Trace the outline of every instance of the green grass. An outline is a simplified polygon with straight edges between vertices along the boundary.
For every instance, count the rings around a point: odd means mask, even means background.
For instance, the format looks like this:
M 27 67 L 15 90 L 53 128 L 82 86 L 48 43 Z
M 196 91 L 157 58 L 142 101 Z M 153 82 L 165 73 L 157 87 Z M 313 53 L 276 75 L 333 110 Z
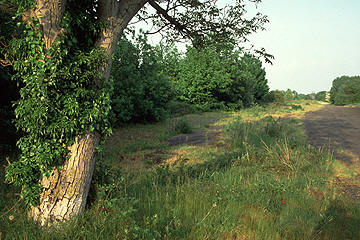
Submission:
M 26 210 L 19 205 L 7 213 L 7 211 L 16 200 L 15 189 L 0 184 L 2 195 L 0 214 L 0 225 L 1 239 L 272 239 L 359 239 L 360 209 L 358 205 L 336 194 L 331 184 L 333 159 L 331 155 L 308 145 L 300 121 L 296 119 L 284 119 L 284 116 L 303 117 L 304 111 L 320 108 L 318 104 L 307 104 L 299 102 L 304 110 L 281 106 L 259 107 L 231 113 L 218 112 L 186 115 L 185 119 L 193 129 L 207 129 L 213 126 L 223 126 L 223 133 L 218 144 L 211 144 L 204 146 L 167 146 L 164 140 L 172 134 L 168 131 L 173 121 L 149 125 L 136 125 L 125 127 L 115 131 L 114 136 L 108 140 L 102 158 L 98 163 L 95 175 L 97 182 L 97 191 L 92 193 L 91 202 L 84 214 L 56 229 L 49 230 L 37 228 L 32 222 L 26 219 Z
M 360 103 L 355 103 L 351 104 L 345 106 L 352 107 L 360 107 Z

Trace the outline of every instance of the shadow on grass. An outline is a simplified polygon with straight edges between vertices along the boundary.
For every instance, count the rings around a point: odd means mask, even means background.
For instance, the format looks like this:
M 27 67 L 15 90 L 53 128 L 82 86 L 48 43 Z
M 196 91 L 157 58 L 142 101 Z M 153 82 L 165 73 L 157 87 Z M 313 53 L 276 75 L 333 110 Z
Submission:
M 315 230 L 315 239 L 360 239 L 360 207 L 359 203 L 355 203 L 351 201 L 344 199 L 339 199 L 331 201 L 323 217 L 323 220 L 320 222 Z

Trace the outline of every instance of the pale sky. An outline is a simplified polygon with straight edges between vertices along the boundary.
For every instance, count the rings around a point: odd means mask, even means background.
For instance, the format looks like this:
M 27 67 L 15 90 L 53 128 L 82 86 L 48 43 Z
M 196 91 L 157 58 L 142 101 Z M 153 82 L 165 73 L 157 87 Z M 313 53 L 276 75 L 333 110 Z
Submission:
M 270 23 L 266 25 L 267 31 L 254 34 L 251 38 L 252 43 L 258 48 L 263 47 L 276 58 L 273 65 L 265 64 L 268 79 L 270 88 L 285 90 L 289 88 L 301 93 L 308 93 L 329 90 L 334 79 L 343 75 L 360 75 L 360 0 L 263 0 L 256 10 L 268 16 Z M 221 2 L 231 2 L 225 0 Z
M 270 21 L 266 26 L 266 31 L 253 34 L 250 39 L 257 49 L 264 47 L 267 52 L 275 56 L 274 65 L 265 64 L 268 79 L 270 88 L 285 90 L 289 88 L 300 93 L 308 93 L 329 90 L 334 79 L 343 75 L 360 75 L 360 0 L 265 0 L 256 7 L 250 3 L 248 10 L 249 15 L 258 11 L 268 16 Z M 219 0 L 219 5 L 230 3 L 235 0 Z

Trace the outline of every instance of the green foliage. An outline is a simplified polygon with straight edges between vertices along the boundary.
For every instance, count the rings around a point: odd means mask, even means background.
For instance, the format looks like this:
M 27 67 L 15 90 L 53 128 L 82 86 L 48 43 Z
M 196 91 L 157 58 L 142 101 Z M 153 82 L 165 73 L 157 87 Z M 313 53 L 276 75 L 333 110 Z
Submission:
M 333 80 L 331 89 L 330 90 L 330 102 L 333 104 L 335 104 L 335 98 L 338 92 L 341 85 L 351 80 L 351 77 L 347 76 L 342 76 Z
M 206 49 L 198 50 L 194 48 L 188 48 L 185 57 L 180 64 L 180 70 L 177 81 L 175 84 L 176 91 L 179 95 L 179 99 L 188 103 L 196 105 L 204 109 L 213 109 L 219 107 L 223 103 L 221 96 L 225 95 L 227 90 L 230 86 L 231 82 L 230 75 L 224 67 L 225 63 L 214 47 L 207 47 Z
M 265 76 L 265 71 L 262 67 L 261 61 L 252 55 L 247 53 L 241 56 L 239 51 L 235 51 L 231 44 L 225 45 L 219 45 L 213 44 L 200 49 L 188 48 L 185 56 L 180 62 L 179 73 L 177 78 L 174 83 L 177 95 L 180 100 L 195 105 L 204 110 L 217 109 L 238 109 L 251 106 L 255 104 L 264 102 L 269 90 Z
M 294 110 L 302 110 L 303 111 L 304 110 L 302 106 L 301 105 L 293 104 L 292 103 L 291 108 Z
M 171 100 L 168 104 L 168 109 L 171 116 L 180 116 L 193 113 L 199 112 L 199 109 L 194 105 L 190 104 L 180 101 L 175 100 Z
M 241 101 L 244 107 L 248 107 L 266 102 L 268 97 L 269 92 L 269 88 L 267 84 L 267 80 L 265 77 L 266 73 L 264 68 L 262 68 L 262 62 L 258 58 L 253 55 L 247 53 L 242 56 L 235 57 L 235 64 L 232 66 L 231 71 L 232 84 L 228 90 L 231 97 L 231 101 L 235 103 Z
M 274 90 L 270 92 L 271 97 L 270 98 L 273 102 L 278 103 L 284 103 L 285 101 L 285 96 L 283 92 L 283 91 L 278 90 Z
M 327 91 L 321 91 L 315 94 L 315 100 L 320 101 L 324 101 L 324 102 L 326 101 Z
M 355 76 L 351 77 L 345 76 L 341 76 L 343 77 L 336 78 L 333 82 L 332 89 L 331 87 L 330 94 L 330 99 L 331 103 L 338 105 L 344 105 L 348 104 L 359 103 L 360 101 L 360 76 Z
M 171 135 L 184 134 L 188 134 L 193 132 L 193 130 L 189 122 L 184 118 L 178 118 L 172 123 L 171 130 L 170 128 Z
M 298 100 L 311 100 L 312 94 L 306 94 L 298 93 L 300 94 L 296 95 L 295 99 Z
M 285 100 L 289 101 L 290 100 L 294 100 L 295 96 L 295 94 L 291 91 L 292 90 L 288 88 L 285 92 L 284 95 Z
M 17 26 L 23 32 L 19 39 L 12 39 L 10 51 L 15 61 L 13 66 L 16 73 L 13 77 L 14 81 L 21 83 L 20 98 L 17 102 L 15 111 L 17 128 L 26 134 L 16 143 L 21 151 L 20 159 L 7 167 L 6 180 L 22 188 L 22 197 L 25 202 L 32 205 L 37 203 L 41 189 L 39 182 L 43 177 L 49 175 L 52 169 L 61 165 L 67 156 L 67 147 L 73 143 L 75 136 L 90 131 L 97 131 L 107 135 L 111 130 L 107 119 L 110 109 L 110 88 L 109 83 L 102 79 L 99 69 L 107 63 L 107 57 L 103 51 L 92 47 L 92 40 L 102 27 L 93 25 L 96 17 L 91 5 L 85 7 L 90 11 L 83 11 L 79 3 L 77 6 L 75 1 L 70 1 L 62 24 L 67 33 L 54 43 L 50 49 L 45 49 L 39 25 L 35 19 L 29 24 L 19 22 Z M 87 31 L 96 27 L 96 31 Z
M 111 75 L 114 80 L 114 90 L 112 100 L 112 106 L 117 123 L 131 122 L 158 121 L 164 119 L 168 113 L 168 103 L 173 95 L 170 85 L 169 79 L 161 72 L 160 65 L 157 61 L 156 53 L 153 47 L 147 43 L 147 39 L 144 35 L 140 35 L 135 39 L 134 43 L 128 40 L 124 37 L 120 40 L 114 54 Z
M 182 55 L 178 50 L 174 43 L 173 42 L 169 44 L 161 43 L 155 47 L 153 52 L 156 56 L 157 63 L 160 65 L 160 74 L 162 75 L 166 75 L 174 85 L 175 83 L 180 70 L 179 68 L 179 64 L 181 60 L 182 56 Z

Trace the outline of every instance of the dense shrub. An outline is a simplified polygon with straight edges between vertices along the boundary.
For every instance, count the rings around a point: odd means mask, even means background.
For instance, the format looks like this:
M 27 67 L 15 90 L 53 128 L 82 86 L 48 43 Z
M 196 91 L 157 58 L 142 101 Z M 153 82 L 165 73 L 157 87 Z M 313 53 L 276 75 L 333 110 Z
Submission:
M 295 95 L 292 90 L 288 88 L 284 93 L 284 96 L 285 100 L 293 100 L 295 99 Z
M 185 102 L 173 100 L 171 100 L 168 104 L 168 110 L 171 116 L 180 116 L 194 113 L 199 112 L 199 110 L 196 106 Z
M 315 100 L 320 101 L 326 101 L 327 92 L 325 91 L 321 91 L 315 94 Z
M 174 84 L 179 100 L 196 105 L 202 109 L 206 110 L 217 109 L 238 109 L 256 104 L 261 103 L 266 101 L 269 90 L 265 76 L 265 71 L 262 67 L 261 61 L 256 57 L 247 53 L 243 55 L 237 51 L 230 45 L 225 45 L 221 46 L 215 45 L 210 45 L 200 49 L 196 49 L 191 47 L 188 48 L 184 58 L 179 62 L 179 72 L 177 78 L 175 78 Z
M 205 109 L 210 109 L 219 108 L 227 91 L 231 84 L 230 74 L 224 66 L 223 58 L 219 55 L 214 47 L 207 47 L 207 48 L 200 50 L 193 48 L 188 48 L 184 59 L 180 63 L 180 70 L 177 81 L 175 83 L 175 89 L 179 95 L 179 99 L 188 103 L 197 105 Z
M 360 103 L 360 76 L 355 76 L 351 77 L 347 76 L 341 76 L 343 77 L 336 78 L 333 82 L 332 89 L 331 87 L 330 94 L 330 100 L 332 104 L 341 105 L 356 103 Z
M 264 68 L 262 68 L 262 62 L 258 58 L 253 55 L 247 53 L 242 56 L 235 55 L 235 64 L 232 65 L 231 74 L 232 72 L 232 81 L 230 89 L 228 89 L 229 95 L 232 103 L 242 103 L 244 107 L 249 107 L 255 104 L 260 104 L 266 102 L 268 98 L 269 92 L 269 88 L 265 77 L 266 73 Z
M 112 106 L 117 123 L 122 123 L 132 121 L 158 121 L 166 117 L 168 113 L 167 107 L 169 102 L 172 97 L 172 92 L 169 79 L 162 73 L 153 47 L 147 43 L 147 39 L 143 36 L 139 36 L 132 42 L 124 37 L 120 40 L 114 54 L 113 66 L 111 74 L 114 81 L 114 90 L 112 100 Z
M 155 46 L 154 51 L 154 53 L 156 56 L 157 63 L 161 66 L 159 70 L 161 75 L 166 75 L 171 81 L 175 82 L 178 76 L 180 69 L 179 71 L 180 66 L 179 64 L 182 57 L 182 55 L 173 43 L 160 43 L 159 45 Z
M 284 92 L 280 90 L 274 90 L 270 92 L 271 100 L 276 103 L 284 103 L 285 101 L 285 99 Z
M 298 100 L 311 100 L 311 94 L 306 94 L 300 93 L 296 95 L 295 99 Z

